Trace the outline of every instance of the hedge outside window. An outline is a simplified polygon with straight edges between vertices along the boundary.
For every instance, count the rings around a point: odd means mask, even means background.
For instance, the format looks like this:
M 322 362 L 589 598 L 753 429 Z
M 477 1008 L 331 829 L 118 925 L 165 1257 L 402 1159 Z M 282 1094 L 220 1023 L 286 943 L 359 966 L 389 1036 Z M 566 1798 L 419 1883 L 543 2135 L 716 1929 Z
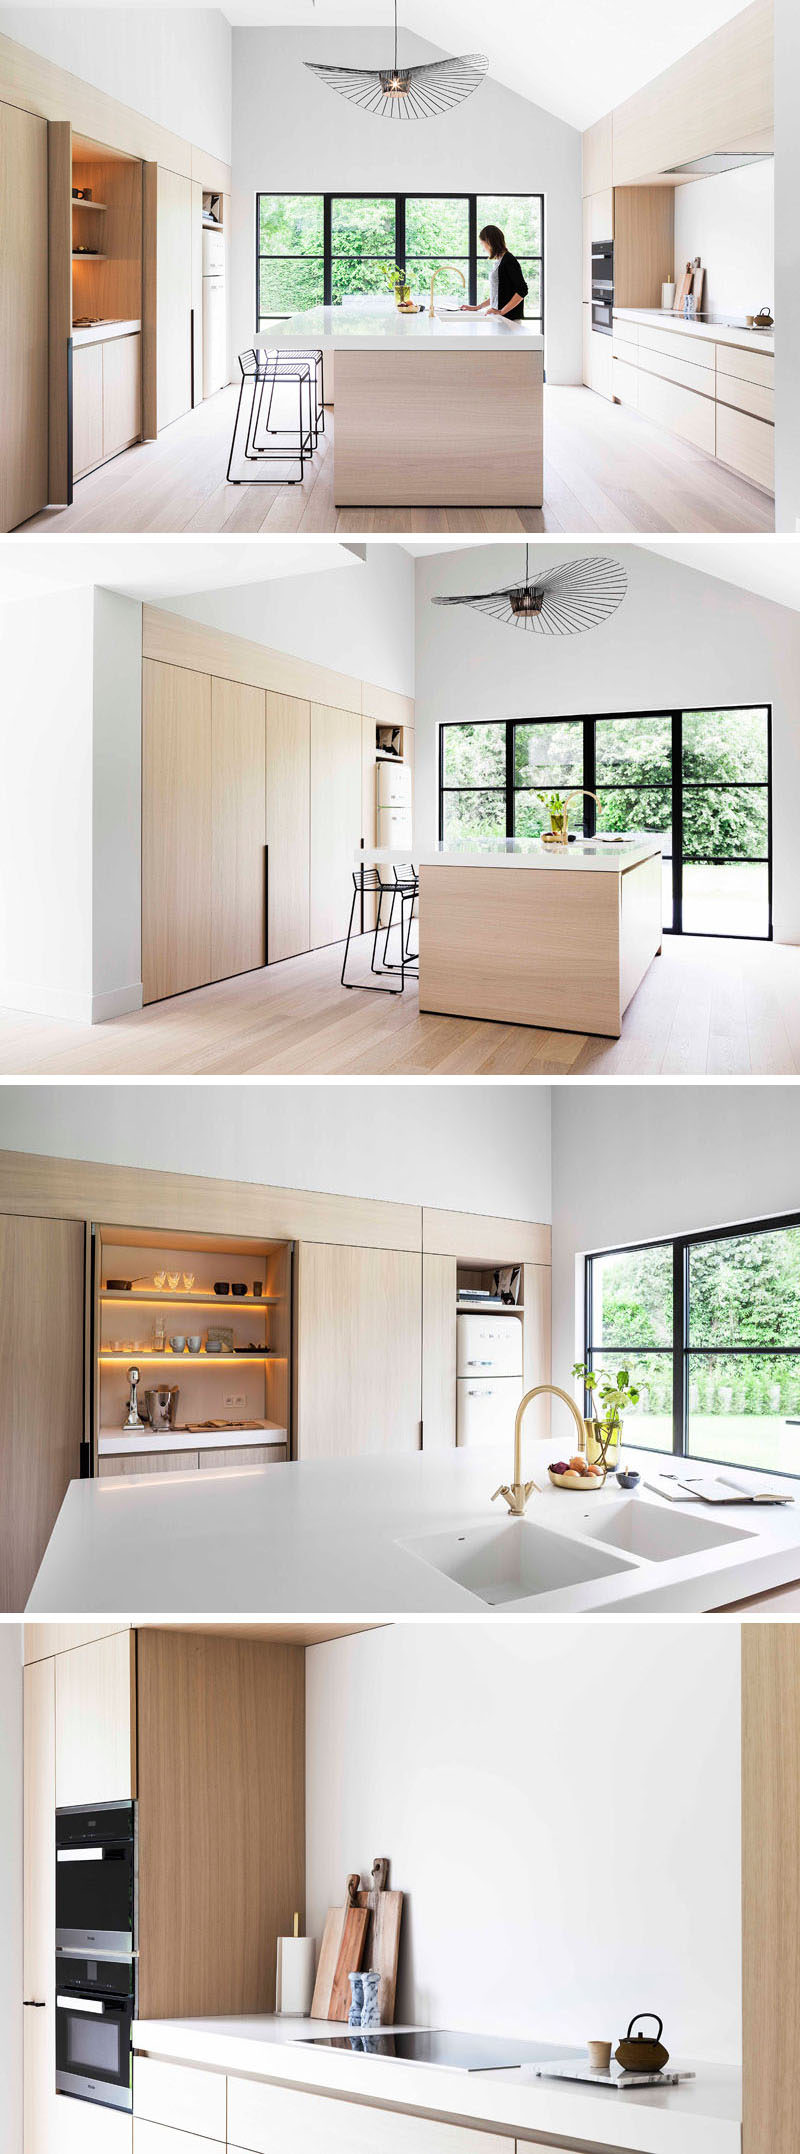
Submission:
M 486 223 L 499 223 L 530 287 L 524 310 L 532 326 L 543 328 L 544 285 L 543 196 L 409 195 L 293 195 L 262 193 L 256 195 L 256 314 L 258 330 L 274 317 L 320 305 L 390 295 L 382 267 L 404 266 L 414 294 L 427 300 L 432 273 L 438 269 L 436 300 L 468 300 L 473 304 L 488 297 L 488 261 L 478 243 L 478 232 Z M 467 288 L 446 269 L 453 266 L 461 268 Z

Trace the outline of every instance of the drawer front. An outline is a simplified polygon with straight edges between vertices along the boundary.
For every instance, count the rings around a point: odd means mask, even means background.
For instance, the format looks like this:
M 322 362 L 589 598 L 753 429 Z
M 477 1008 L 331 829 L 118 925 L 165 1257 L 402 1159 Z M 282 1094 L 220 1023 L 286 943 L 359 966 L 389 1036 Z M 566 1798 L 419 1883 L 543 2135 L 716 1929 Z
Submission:
M 613 340 L 632 345 L 638 345 L 639 339 L 639 324 L 622 318 L 613 313 Z
M 715 419 L 716 407 L 713 398 L 693 392 L 641 370 L 639 376 L 639 413 L 677 434 L 694 445 L 713 455 L 715 451 Z
M 196 2134 L 206 2141 L 215 2139 L 224 2143 L 226 2138 L 226 2075 L 189 2065 L 175 2064 L 144 2056 L 135 2056 L 133 2070 L 133 2103 L 134 2117 Z
M 224 2154 L 225 2141 L 217 2141 L 138 2118 L 134 2120 L 133 2143 L 133 2154 L 213 2154 L 216 2147 Z
M 513 2139 L 399 2112 L 238 2078 L 228 2077 L 228 2143 L 230 2154 L 319 2154 L 513 2154 Z
M 774 356 L 756 349 L 745 349 L 721 344 L 717 346 L 716 373 L 769 388 L 774 386 Z
M 257 1466 L 287 1462 L 287 1445 L 245 1446 L 202 1450 L 198 1453 L 200 1470 L 211 1467 L 216 1469 L 228 1467 L 237 1468 Z
M 716 407 L 716 452 L 718 459 L 769 492 L 774 491 L 774 427 L 766 422 L 719 403 Z
M 719 374 L 716 379 L 716 392 L 718 401 L 774 424 L 774 390 L 770 387 Z
M 612 394 L 620 403 L 636 409 L 639 401 L 639 371 L 637 367 L 614 357 L 612 369 Z
M 716 347 L 714 343 L 688 332 L 666 331 L 642 323 L 639 332 L 639 345 L 672 357 L 685 360 L 697 367 L 715 368 Z
M 98 1472 L 100 1477 L 119 1477 L 162 1472 L 188 1471 L 197 1469 L 198 1455 L 196 1451 L 159 1452 L 135 1454 L 100 1456 L 98 1460 Z
M 638 353 L 638 365 L 642 370 L 713 399 L 715 392 L 715 374 L 711 369 L 694 365 L 682 359 L 658 352 L 640 345 Z
M 102 346 L 98 344 L 76 347 L 73 353 L 73 462 L 74 476 L 78 478 L 102 462 L 103 454 L 102 389 Z

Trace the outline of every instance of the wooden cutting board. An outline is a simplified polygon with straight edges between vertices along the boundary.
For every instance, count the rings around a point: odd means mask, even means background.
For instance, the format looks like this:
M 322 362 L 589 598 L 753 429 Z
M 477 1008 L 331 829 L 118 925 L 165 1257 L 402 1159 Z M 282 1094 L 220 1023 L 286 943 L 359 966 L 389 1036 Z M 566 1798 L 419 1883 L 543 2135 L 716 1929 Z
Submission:
M 386 1889 L 389 1867 L 388 1859 L 377 1857 L 372 1867 L 372 1885 L 370 1890 L 358 1893 L 358 1905 L 365 1910 L 368 1918 L 368 1927 L 362 1965 L 366 1969 L 380 1974 L 379 2005 L 382 2025 L 392 2025 L 394 2018 L 400 1933 L 403 1901 L 403 1892 Z
M 693 272 L 693 266 L 692 262 L 687 262 L 685 270 L 678 284 L 672 311 L 678 314 L 682 314 L 685 299 L 691 291 Z
M 359 1878 L 355 1876 L 348 1880 L 346 1905 L 329 1909 L 324 1929 L 311 2008 L 311 2017 L 329 2020 L 347 2020 L 351 1995 L 348 1976 L 361 1968 L 369 1923 L 369 1911 L 362 1903 L 362 1897 L 358 1892 Z

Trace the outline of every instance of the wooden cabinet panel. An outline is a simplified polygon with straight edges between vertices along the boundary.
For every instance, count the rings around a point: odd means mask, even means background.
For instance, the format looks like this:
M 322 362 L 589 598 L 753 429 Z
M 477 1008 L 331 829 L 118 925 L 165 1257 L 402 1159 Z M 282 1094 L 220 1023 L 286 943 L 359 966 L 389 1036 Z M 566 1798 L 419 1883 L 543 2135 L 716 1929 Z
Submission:
M 141 336 L 137 334 L 110 340 L 100 347 L 103 356 L 102 411 L 103 455 L 108 459 L 141 437 Z
M 179 2130 L 198 2133 L 208 2139 L 226 2141 L 226 2080 L 224 2074 L 185 2064 L 176 2064 L 139 2054 L 135 2060 L 133 2094 L 135 2119 L 144 2118 Z
M 286 1445 L 247 1445 L 204 1450 L 198 1453 L 199 1468 L 231 1468 L 268 1465 L 275 1463 L 285 1463 L 288 1455 Z
M 192 180 L 159 166 L 157 180 L 157 410 L 159 431 L 190 409 L 191 401 L 192 210 Z
M 664 425 L 694 445 L 713 455 L 715 446 L 715 405 L 713 399 L 667 381 L 640 370 L 638 408 L 641 414 L 658 424 Z
M 73 472 L 76 479 L 103 461 L 103 401 L 102 378 L 102 344 L 75 347 L 73 355 Z
M 418 1448 L 421 1407 L 421 1330 L 422 1276 L 420 1256 L 400 1252 L 303 1243 L 299 1252 L 298 1354 L 298 1457 L 303 1458 L 412 1452 Z
M 773 0 L 756 0 L 613 111 L 613 176 L 615 185 L 646 179 L 711 150 L 771 146 L 774 118 Z
M 55 2008 L 53 2002 L 44 2009 L 28 2008 L 23 2009 L 23 2154 L 61 2154 L 60 2143 L 55 2139 L 54 2128 L 55 2094 L 54 2090 Z
M 142 801 L 142 969 L 145 1003 L 208 982 L 211 976 L 211 680 L 207 675 L 150 660 L 143 660 Z
M 774 424 L 774 389 L 770 386 L 722 374 L 718 368 L 716 376 L 716 389 L 717 401 Z
M 345 2102 L 331 2097 L 234 2076 L 228 2078 L 228 2147 L 246 2150 L 248 2154 L 274 2154 L 279 2147 L 282 2154 L 511 2154 L 513 2139 L 401 2111 Z
M 214 678 L 211 693 L 211 978 L 219 979 L 263 965 L 266 957 L 265 820 L 266 747 L 264 690 Z
M 772 353 L 760 351 L 757 347 L 740 348 L 719 343 L 716 347 L 716 366 L 717 376 L 732 377 L 737 380 L 760 385 L 766 388 L 774 388 L 774 357 Z M 727 380 L 719 385 L 719 393 L 727 390 Z
M 422 1263 L 422 1397 L 423 1449 L 428 1450 L 452 1447 L 456 1441 L 456 1348 L 457 1270 L 455 1256 L 425 1254 Z
M 203 401 L 203 293 L 202 289 L 203 261 L 202 184 L 193 179 L 191 189 L 191 251 L 192 369 L 191 390 L 193 407 Z
M 595 393 L 610 400 L 612 396 L 612 341 L 609 335 L 593 330 L 591 334 L 590 351 L 591 387 Z
M 584 385 L 591 388 L 592 340 L 593 334 L 591 308 L 589 303 L 584 302 L 582 308 L 582 377 Z
M 100 1478 L 125 1477 L 162 1472 L 187 1471 L 196 1469 L 198 1464 L 198 1452 L 193 1450 L 145 1452 L 136 1454 L 101 1456 L 98 1461 L 98 1473 Z
M 716 348 L 712 340 L 643 322 L 639 326 L 638 342 L 640 350 L 647 349 L 656 355 L 663 357 L 667 356 L 700 369 L 715 370 Z
M 131 2154 L 133 2125 L 130 2113 L 116 2112 L 105 2106 L 82 2102 L 68 2096 L 56 2095 L 52 2104 L 53 2137 L 46 2154 Z
M 551 1227 L 546 1224 L 425 1207 L 423 1211 L 423 1244 L 425 1251 L 453 1255 L 463 1262 L 484 1267 L 529 1262 L 549 1265 L 551 1253 Z
M 613 178 L 612 163 L 612 114 L 608 113 L 583 132 L 582 143 L 582 195 L 587 196 L 611 187 Z
M 121 1620 L 96 1623 L 37 1621 L 24 1624 L 24 1659 L 26 1665 L 54 1656 L 59 1653 L 123 1630 L 128 1631 L 131 1626 Z
M 132 1632 L 121 1632 L 58 1655 L 55 1665 L 56 1757 L 56 1805 L 60 1807 L 83 1803 L 128 1800 L 136 1795 L 135 1639 Z
M 800 2077 L 797 2070 L 797 2036 L 800 2023 L 800 1977 L 796 1943 L 800 1927 L 800 1851 L 797 1828 L 800 1788 L 800 1628 L 796 1623 L 753 1622 L 742 1626 L 743 2097 L 743 2146 L 747 2154 L 794 2154 L 800 2140 Z
M 213 2154 L 213 2149 L 218 2146 L 224 2150 L 225 2141 L 210 2140 L 208 2136 L 179 2130 L 143 2119 L 135 2117 L 133 2129 L 133 2154 Z
M 721 461 L 771 493 L 774 489 L 774 426 L 761 419 L 736 410 L 723 403 L 718 403 L 716 409 L 716 454 Z
M 267 949 L 269 963 L 309 950 L 310 816 L 310 703 L 304 699 L 269 690 L 266 699 L 266 840 L 268 851 L 268 916 Z
M 610 184 L 600 191 L 593 192 L 590 198 L 589 223 L 590 242 L 607 242 L 614 240 L 614 194 Z
M 82 1222 L 0 1216 L 0 1608 L 13 1613 L 23 1611 L 70 1480 L 78 1475 L 83 1427 L 84 1277 L 85 1228 Z
M 612 392 L 615 400 L 632 408 L 638 408 L 639 379 L 638 365 L 632 364 L 613 356 L 612 363 Z
M 616 304 L 622 307 L 656 307 L 661 305 L 661 285 L 674 276 L 674 188 L 660 187 L 614 188 L 614 292 Z
M 639 324 L 615 314 L 613 318 L 613 335 L 612 340 L 614 347 L 619 343 L 638 347 L 639 339 Z
M 24 1952 L 23 1995 L 33 2004 L 54 2006 L 55 1909 L 55 1665 L 52 1658 L 24 1667 L 24 1793 L 23 1816 L 24 1901 Z
M 582 300 L 585 304 L 591 301 L 592 268 L 591 257 L 591 196 L 585 194 L 582 204 Z
M 549 1264 L 525 1264 L 523 1275 L 523 1357 L 525 1390 L 551 1379 L 551 1269 Z M 546 1396 L 533 1404 L 526 1417 L 525 1430 L 534 1436 L 546 1437 L 550 1435 L 552 1400 Z
M 3 389 L 0 411 L 0 530 L 7 532 L 45 506 L 48 499 L 48 182 L 47 121 L 6 102 L 0 105 L 0 200 L 3 205 L 3 237 L 0 249 L 0 367 Z M 66 344 L 62 355 L 66 377 Z
M 713 367 L 694 363 L 690 352 L 689 357 L 675 357 L 668 353 L 650 348 L 640 339 L 637 356 L 637 364 L 643 372 L 650 373 L 713 399 L 715 392 L 715 373 Z
M 352 875 L 362 830 L 362 757 L 360 716 L 343 709 L 311 703 L 311 805 L 310 942 L 313 949 L 345 938 L 352 891 Z

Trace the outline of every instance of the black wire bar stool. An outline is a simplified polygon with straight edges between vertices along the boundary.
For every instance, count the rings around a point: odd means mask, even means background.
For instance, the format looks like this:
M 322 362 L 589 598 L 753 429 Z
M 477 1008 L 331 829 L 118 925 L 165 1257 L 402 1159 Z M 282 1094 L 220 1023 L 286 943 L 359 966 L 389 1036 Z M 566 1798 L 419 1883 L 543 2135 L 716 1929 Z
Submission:
M 395 869 L 393 882 L 384 881 L 379 867 L 360 867 L 352 873 L 353 891 L 340 984 L 349 989 L 357 988 L 396 995 L 403 994 L 406 977 L 417 977 L 407 960 L 407 946 L 416 891 L 416 877 L 413 890 L 410 882 L 399 881 Z M 346 977 L 356 907 L 365 895 L 372 895 L 377 899 L 372 939 L 370 970 L 373 974 L 390 973 L 399 974 L 400 986 L 385 985 L 380 979 L 355 981 Z M 388 934 L 394 922 L 394 912 L 399 897 L 400 904 L 400 960 L 394 963 L 376 962 L 379 939 L 384 934 L 384 954 L 388 949 Z M 383 917 L 384 902 L 388 900 L 390 905 L 390 919 L 387 927 Z M 406 925 L 406 905 L 409 909 L 409 921 Z
M 411 950 L 411 937 L 419 897 L 419 875 L 411 862 L 393 868 L 394 883 L 384 887 L 390 897 L 389 919 L 386 927 L 382 965 L 384 970 L 401 970 L 410 977 L 419 978 L 419 948 Z M 389 939 L 394 923 L 395 903 L 400 897 L 402 942 L 400 965 L 389 960 Z M 408 924 L 404 925 L 406 905 L 408 909 Z
M 226 478 L 229 483 L 288 484 L 303 483 L 305 462 L 312 457 L 319 430 L 316 400 L 312 403 L 312 362 L 299 355 L 253 348 L 238 355 L 241 379 Z M 249 390 L 250 401 L 245 436 L 244 459 L 260 466 L 271 463 L 283 466 L 281 474 L 258 479 L 230 478 L 236 446 L 243 400 Z M 290 428 L 268 428 L 276 385 L 297 387 L 298 399 L 297 423 Z M 264 392 L 268 386 L 270 391 L 266 428 L 277 438 L 288 433 L 294 446 L 287 448 L 259 442 L 257 436 L 262 411 Z M 296 462 L 299 466 L 299 477 L 286 479 L 286 466 Z

